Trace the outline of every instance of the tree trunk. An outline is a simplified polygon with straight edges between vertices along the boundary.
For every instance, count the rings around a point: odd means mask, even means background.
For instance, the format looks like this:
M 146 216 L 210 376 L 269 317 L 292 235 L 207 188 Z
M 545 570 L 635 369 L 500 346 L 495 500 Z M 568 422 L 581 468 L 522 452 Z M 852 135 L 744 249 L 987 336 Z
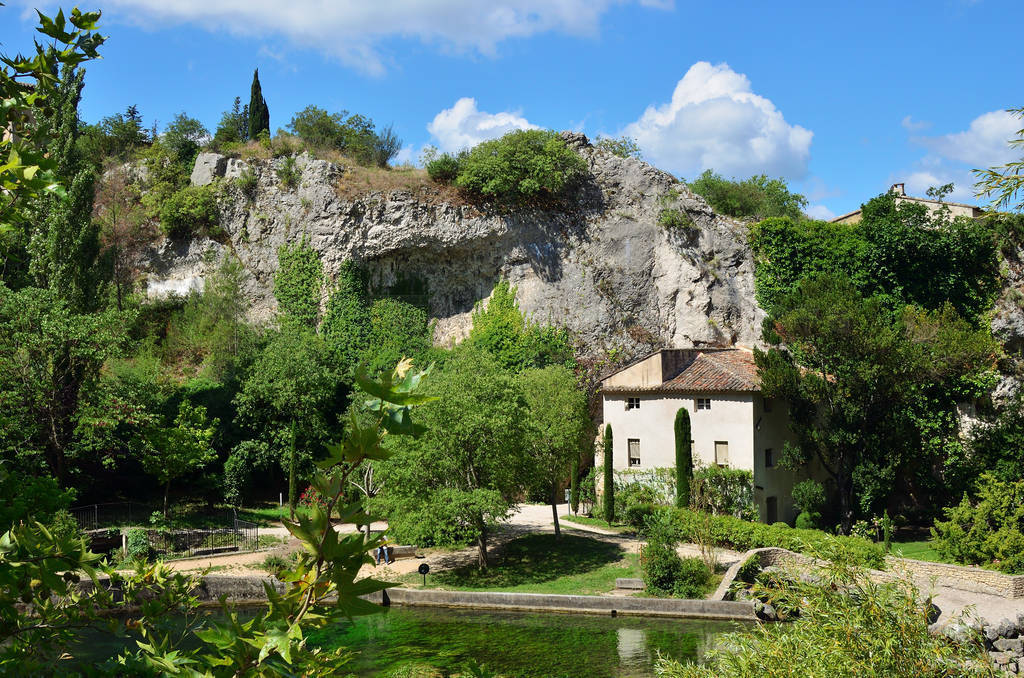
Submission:
M 169 494 L 170 479 L 165 484 L 165 488 L 163 500 L 163 513 L 165 520 L 168 516 Z
M 553 517 L 555 536 L 557 540 L 561 538 L 560 526 L 557 510 L 557 500 L 553 500 L 551 505 Z
M 297 496 L 296 487 L 295 468 L 296 432 L 295 421 L 292 419 L 291 428 L 291 440 L 289 458 L 289 506 L 290 518 L 294 521 Z
M 488 566 L 487 547 L 487 528 L 481 519 L 478 536 L 478 568 L 486 570 Z

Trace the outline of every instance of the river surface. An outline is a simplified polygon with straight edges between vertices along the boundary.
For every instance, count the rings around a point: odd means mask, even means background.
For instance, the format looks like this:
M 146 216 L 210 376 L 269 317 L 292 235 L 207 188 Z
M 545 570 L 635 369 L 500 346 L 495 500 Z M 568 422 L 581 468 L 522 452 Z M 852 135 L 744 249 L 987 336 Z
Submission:
M 310 643 L 328 647 L 345 646 L 357 652 L 348 669 L 358 676 L 420 675 L 413 667 L 431 668 L 440 675 L 463 671 L 473 660 L 495 673 L 510 678 L 555 678 L 654 677 L 653 666 L 659 654 L 682 660 L 697 661 L 719 633 L 741 628 L 737 623 L 696 620 L 496 611 L 477 611 L 442 608 L 392 607 L 382 614 L 364 617 L 316 632 Z

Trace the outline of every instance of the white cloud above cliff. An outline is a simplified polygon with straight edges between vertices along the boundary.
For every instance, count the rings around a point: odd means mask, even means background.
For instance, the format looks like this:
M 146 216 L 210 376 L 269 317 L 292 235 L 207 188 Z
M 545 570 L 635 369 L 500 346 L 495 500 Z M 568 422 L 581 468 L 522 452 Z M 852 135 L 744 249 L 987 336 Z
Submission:
M 537 125 L 530 123 L 520 112 L 508 111 L 493 113 L 480 111 L 474 98 L 462 97 L 452 107 L 440 111 L 426 127 L 441 151 L 453 152 L 476 145 L 482 141 L 499 137 L 511 131 L 526 129 L 540 129 Z
M 622 133 L 635 138 L 648 159 L 657 166 L 691 178 L 708 167 L 726 176 L 744 177 L 761 173 L 797 180 L 806 175 L 813 132 L 798 125 L 790 125 L 771 100 L 754 93 L 748 77 L 734 71 L 726 64 L 713 65 L 707 62 L 696 62 L 676 85 L 670 101 L 660 105 L 650 105 L 638 120 L 625 127 Z
M 523 38 L 546 32 L 557 32 L 575 36 L 597 36 L 603 15 L 614 5 L 637 4 L 646 8 L 671 9 L 673 0 L 497 0 L 493 2 L 474 0 L 378 0 L 374 2 L 339 0 L 291 0 L 287 2 L 272 0 L 105 0 L 102 7 L 119 20 L 145 26 L 161 26 L 170 23 L 189 23 L 213 31 L 227 31 L 234 34 L 258 36 L 284 36 L 297 46 L 316 48 L 364 72 L 381 75 L 386 69 L 387 59 L 378 47 L 383 40 L 394 37 L 412 37 L 448 50 L 494 54 L 499 43 L 510 38 Z

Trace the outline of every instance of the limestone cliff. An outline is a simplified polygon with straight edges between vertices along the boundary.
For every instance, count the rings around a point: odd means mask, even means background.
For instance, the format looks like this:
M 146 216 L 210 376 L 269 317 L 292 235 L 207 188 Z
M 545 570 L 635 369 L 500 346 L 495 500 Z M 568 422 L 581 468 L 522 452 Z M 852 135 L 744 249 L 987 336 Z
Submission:
M 147 279 L 149 294 L 182 293 L 197 287 L 227 251 L 233 251 L 247 270 L 246 294 L 252 303 L 250 317 L 257 322 L 270 322 L 276 309 L 272 292 L 278 247 L 306 235 L 320 255 L 327 275 L 333 278 L 343 260 L 354 259 L 364 263 L 375 289 L 384 291 L 403 281 L 417 281 L 437 322 L 435 340 L 443 344 L 466 334 L 474 304 L 488 296 L 499 279 L 506 278 L 518 287 L 519 306 L 537 320 L 568 327 L 594 355 L 609 351 L 624 359 L 656 346 L 751 345 L 757 342 L 763 313 L 754 300 L 753 263 L 746 241 L 747 225 L 716 214 L 682 183 L 638 160 L 619 157 L 592 147 L 583 135 L 565 133 L 565 138 L 587 162 L 591 174 L 561 205 L 505 210 L 484 204 L 468 204 L 454 193 L 422 181 L 412 187 L 354 192 L 346 186 L 349 169 L 304 155 L 295 160 L 302 176 L 295 189 L 282 188 L 277 172 L 285 159 L 243 161 L 206 153 L 199 155 L 191 181 L 200 185 L 223 177 L 221 224 L 227 236 L 215 240 L 203 238 L 157 243 L 147 255 Z M 695 227 L 674 231 L 658 224 L 659 213 L 666 207 L 685 210 Z M 247 198 L 233 179 L 245 173 L 256 177 L 256 187 Z

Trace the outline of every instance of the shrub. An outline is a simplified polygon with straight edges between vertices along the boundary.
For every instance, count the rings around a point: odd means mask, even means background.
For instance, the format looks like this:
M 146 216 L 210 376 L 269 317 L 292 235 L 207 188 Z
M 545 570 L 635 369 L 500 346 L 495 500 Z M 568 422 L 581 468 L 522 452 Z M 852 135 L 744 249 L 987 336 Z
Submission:
M 81 536 L 81 530 L 77 521 L 73 515 L 66 509 L 63 508 L 56 511 L 49 523 L 48 528 L 53 536 L 59 539 L 66 539 Z
M 735 217 L 761 219 L 772 217 L 789 217 L 793 219 L 803 218 L 802 210 L 808 202 L 803 195 L 791 193 L 782 179 L 770 179 L 764 175 L 755 176 L 742 181 L 728 180 L 707 170 L 689 185 L 692 190 L 703 197 L 716 212 Z
M 713 465 L 695 469 L 693 476 L 693 485 L 699 486 L 702 497 L 706 504 L 705 508 L 717 514 L 734 516 L 746 520 L 757 520 L 758 512 L 753 496 L 754 489 L 753 474 L 749 471 Z
M 680 558 L 671 544 L 660 541 L 652 541 L 642 548 L 642 567 L 645 590 L 649 595 L 689 598 L 701 598 L 704 594 L 704 588 L 710 578 L 710 573 L 703 562 L 696 558 Z
M 250 169 L 245 169 L 235 180 L 235 184 L 244 195 L 251 200 L 255 195 L 258 184 L 258 179 L 255 173 Z
M 945 509 L 946 521 L 936 521 L 932 531 L 934 548 L 944 557 L 959 563 L 996 566 L 1001 571 L 1014 574 L 1024 574 L 1024 480 L 1012 482 L 1004 481 L 987 472 L 979 478 L 974 502 L 965 494 L 960 505 Z
M 188 185 L 170 194 L 159 208 L 160 228 L 166 235 L 173 237 L 181 237 L 192 234 L 211 233 L 217 228 L 219 221 L 219 211 L 217 205 L 215 188 L 211 185 L 197 186 Z
M 471 192 L 509 202 L 522 201 L 542 194 L 557 195 L 586 172 L 586 164 L 575 151 L 567 147 L 563 140 L 553 131 L 531 130 L 519 130 L 497 139 L 481 143 L 472 149 L 462 160 L 456 185 Z
M 797 517 L 795 521 L 795 527 L 798 529 L 816 529 L 820 526 L 821 520 L 821 515 L 817 512 L 802 511 Z
M 670 230 L 688 230 L 696 227 L 693 221 L 686 211 L 678 208 L 663 208 L 659 214 L 658 223 L 663 227 Z
M 611 137 L 599 136 L 594 144 L 596 148 L 606 151 L 623 158 L 631 158 L 640 159 L 642 154 L 641 150 L 634 138 L 626 136 L 618 137 Z
M 426 170 L 430 178 L 435 182 L 445 184 L 449 184 L 455 181 L 458 177 L 460 164 L 458 158 L 448 153 L 445 153 L 440 156 L 430 161 L 426 165 Z
M 756 577 L 762 571 L 760 553 L 755 553 L 745 560 L 738 570 L 736 577 L 737 580 L 750 584 L 754 582 Z
M 685 664 L 669 659 L 659 659 L 655 672 L 664 678 L 738 678 L 750 676 L 796 676 L 840 678 L 857 678 L 861 676 L 885 676 L 891 678 L 978 678 L 995 675 L 981 638 L 962 622 L 956 626 L 963 631 L 963 642 L 952 641 L 941 634 L 930 634 L 928 607 L 922 604 L 917 588 L 910 579 L 877 584 L 862 570 L 835 564 L 824 570 L 818 583 L 782 578 L 755 586 L 755 596 L 767 599 L 778 609 L 788 601 L 799 601 L 799 614 L 790 624 L 762 624 L 722 636 L 700 664 Z
M 5 498 L 0 504 L 0 533 L 5 532 L 11 525 L 20 521 L 34 520 L 45 524 L 50 523 L 58 512 L 69 507 L 74 497 L 74 490 L 61 490 L 56 480 L 48 476 L 38 477 L 25 475 L 18 472 L 7 473 L 0 465 L 0 497 Z
M 648 519 L 655 512 L 655 506 L 650 503 L 636 503 L 627 507 L 624 513 L 624 522 L 633 527 L 639 529 L 645 525 Z
M 825 505 L 826 499 L 824 487 L 819 482 L 808 479 L 795 484 L 792 491 L 792 496 L 796 510 L 800 512 L 808 512 L 812 513 L 818 511 Z
M 629 523 L 628 516 L 631 508 L 641 505 L 650 506 L 658 502 L 658 493 L 653 487 L 638 482 L 617 485 L 615 489 L 615 521 Z
M 884 552 L 880 546 L 868 540 L 856 537 L 832 536 L 817 530 L 797 529 L 747 521 L 728 516 L 710 516 L 712 536 L 715 546 L 726 547 L 741 551 L 765 547 L 778 547 L 828 559 L 839 558 L 865 566 L 880 569 L 884 567 Z M 687 510 L 674 509 L 675 523 L 680 540 L 694 541 L 694 535 L 699 533 L 702 522 L 709 520 L 706 516 Z
M 139 559 L 148 559 L 151 551 L 147 531 L 142 528 L 130 528 L 125 533 L 125 548 L 124 559 L 127 561 Z
M 291 156 L 284 158 L 280 166 L 275 170 L 281 186 L 288 190 L 292 190 L 297 187 L 301 178 L 301 169 L 297 167 L 296 159 Z

